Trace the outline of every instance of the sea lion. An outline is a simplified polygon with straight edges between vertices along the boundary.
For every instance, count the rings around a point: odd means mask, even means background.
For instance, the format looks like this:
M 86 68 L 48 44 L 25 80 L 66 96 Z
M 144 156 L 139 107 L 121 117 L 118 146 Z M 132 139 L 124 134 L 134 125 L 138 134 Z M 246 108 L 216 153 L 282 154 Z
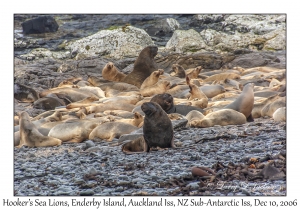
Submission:
M 146 102 L 141 106 L 142 110 L 145 114 L 143 130 L 144 137 L 145 143 L 145 152 L 149 152 L 151 147 L 170 148 L 175 148 L 174 144 L 173 127 L 171 121 L 166 113 L 161 107 L 160 105 L 154 102 Z
M 190 78 L 191 79 L 197 79 L 200 72 L 201 72 L 202 68 L 202 66 L 199 66 L 193 69 L 193 70 L 186 74 L 186 76 Z
M 273 117 L 273 113 L 279 108 L 284 107 L 286 107 L 286 97 L 279 97 L 279 98 L 272 102 L 264 106 L 261 111 L 261 115 L 262 117 L 265 116 Z
M 109 115 L 117 116 L 122 118 L 129 119 L 134 117 L 134 113 L 132 112 L 120 110 L 107 110 L 103 112 L 102 116 Z M 96 113 L 99 114 L 101 113 Z
M 120 136 L 124 134 L 128 134 L 138 129 L 137 127 L 127 123 L 121 122 L 108 122 L 98 126 L 93 129 L 89 136 L 89 139 L 96 139 L 94 138 L 106 139 L 107 141 L 111 141 L 115 138 L 119 138 Z
M 95 95 L 100 98 L 105 98 L 105 94 L 103 90 L 101 88 L 97 87 L 85 86 L 86 87 L 81 87 L 78 89 L 82 90 L 89 91 Z
M 202 120 L 205 116 L 200 112 L 196 110 L 193 110 L 189 112 L 186 116 L 186 118 L 188 121 L 187 125 L 190 125 L 191 122 L 195 120 Z
M 50 137 L 58 138 L 64 142 L 71 143 L 71 142 L 75 143 L 79 143 L 87 139 L 88 139 L 90 132 L 99 124 L 95 121 L 83 120 L 74 120 L 72 121 L 68 121 L 57 125 L 53 127 L 50 131 L 48 135 Z
M 272 96 L 263 100 L 263 101 L 260 100 L 255 102 L 251 113 L 253 118 L 257 118 L 261 117 L 261 111 L 267 104 L 271 103 L 279 98 L 279 96 L 275 95 L 276 96 Z
M 22 84 L 15 83 L 14 86 L 14 98 L 20 101 L 24 102 L 28 102 L 30 103 L 35 101 L 39 99 L 39 94 L 33 89 L 25 85 L 20 85 Z
M 140 90 L 140 94 L 145 97 L 150 96 L 152 96 L 156 94 L 160 94 L 165 93 L 169 88 L 170 90 L 170 82 L 162 80 L 163 81 L 160 81 L 153 85 Z
M 278 121 L 285 122 L 286 120 L 286 107 L 280 107 L 282 108 L 278 108 L 273 114 L 273 117 L 274 121 Z
M 140 53 L 134 64 L 134 66 L 133 71 L 126 76 L 122 81 L 123 82 L 131 84 L 136 86 L 140 88 L 144 80 L 154 71 L 158 69 L 154 57 L 157 55 L 158 47 L 154 46 L 146 46 Z
M 204 85 L 200 87 L 201 91 L 208 97 L 206 98 L 212 98 L 218 95 L 219 94 L 224 93 L 226 91 L 224 87 L 221 85 L 217 84 L 215 85 Z
M 104 67 L 102 70 L 102 77 L 107 80 L 111 81 L 115 81 L 118 82 L 123 80 L 126 76 L 126 75 L 118 70 L 112 62 L 108 62 Z
M 80 77 L 73 77 L 75 78 L 70 78 L 63 81 L 57 86 L 60 87 L 67 85 L 72 85 L 76 84 L 83 79 Z
M 177 64 L 173 64 L 172 66 L 172 70 L 175 72 L 174 76 L 181 78 L 186 78 L 186 74 L 185 70 L 181 65 Z
M 116 120 L 116 122 L 121 122 L 130 124 L 137 127 L 139 126 L 142 121 L 143 123 L 144 118 L 143 115 L 139 114 L 141 113 L 135 112 L 134 113 L 133 119 L 124 119 Z
M 204 82 L 208 83 L 207 82 L 221 81 L 227 79 L 240 79 L 240 75 L 232 73 L 221 73 L 219 74 L 213 75 L 205 79 L 204 78 Z
M 42 135 L 38 130 L 36 126 L 32 123 L 27 112 L 21 112 L 20 115 L 20 143 L 17 147 L 19 148 L 25 145 L 29 147 L 39 147 L 52 146 L 56 146 L 61 145 L 62 141 L 59 139 L 46 136 Z
M 244 86 L 243 90 L 239 97 L 233 102 L 225 106 L 224 109 L 231 109 L 235 110 L 244 114 L 247 119 L 248 123 L 249 122 L 253 121 L 253 118 L 251 114 L 254 104 L 254 95 L 253 91 L 254 85 L 253 83 L 249 83 L 245 86 Z
M 48 94 L 53 96 L 54 97 L 48 96 L 41 98 L 40 98 L 33 103 L 33 108 L 38 109 L 42 109 L 47 111 L 49 110 L 53 110 L 57 107 L 66 105 L 64 101 L 65 100 L 60 99 L 54 94 Z
M 156 84 L 158 82 L 160 75 L 161 75 L 165 72 L 164 71 L 163 69 L 158 69 L 158 70 L 151 73 L 151 75 L 146 78 L 143 82 L 140 88 L 141 89 L 145 89 L 143 88 L 149 87 Z
M 143 99 L 143 95 L 142 97 L 139 93 L 138 95 L 124 96 L 117 96 L 103 99 L 99 100 L 100 102 L 105 103 L 111 102 L 120 103 L 126 103 L 134 105 L 138 102 Z
M 129 111 L 131 112 L 135 107 L 134 105 L 127 103 L 123 103 L 107 102 L 108 103 L 103 103 L 98 105 L 87 107 L 86 107 L 88 111 L 88 114 L 93 113 L 103 112 L 107 110 L 120 110 Z
M 264 97 L 266 98 L 277 95 L 280 93 L 276 91 L 256 91 L 254 94 L 255 97 Z
M 187 84 L 188 84 L 190 89 L 190 93 L 189 100 L 191 100 L 197 98 L 199 101 L 201 105 L 200 104 L 200 108 L 206 108 L 208 103 L 208 99 L 206 95 L 202 92 L 200 88 L 197 88 L 199 87 L 195 85 L 190 83 L 190 79 L 187 75 L 186 80 Z
M 106 92 L 111 89 L 117 90 L 120 91 L 139 91 L 139 88 L 133 85 L 122 82 L 110 82 L 108 83 L 102 84 L 97 87 L 99 87 L 104 91 Z
M 195 120 L 191 122 L 190 121 L 190 126 L 193 127 L 203 127 L 201 128 L 211 127 L 215 125 L 219 125 L 223 126 L 230 125 L 240 125 L 246 123 L 246 119 L 245 115 L 239 112 L 232 109 L 223 109 L 221 110 L 215 111 L 208 114 L 201 120 Z
M 165 93 L 163 94 L 158 94 L 154 96 L 153 97 L 150 101 L 150 102 L 154 102 L 160 105 L 164 111 L 168 114 L 173 113 L 178 113 L 185 116 L 187 114 L 192 110 L 196 110 L 202 113 L 204 112 L 204 110 L 200 108 L 192 106 L 180 105 L 174 105 L 174 101 L 172 95 L 168 94 L 169 93 Z
M 82 100 L 72 103 L 68 104 L 66 107 L 67 109 L 71 109 L 80 107 L 85 106 L 83 107 L 88 106 L 90 106 L 92 102 L 99 100 L 99 98 L 95 96 L 90 96 L 92 97 L 87 97 Z
M 143 153 L 145 150 L 144 145 L 145 147 L 145 143 L 144 138 L 142 135 L 141 137 L 139 137 L 135 139 L 128 142 L 125 142 L 122 146 L 122 152 L 124 152 L 126 154 L 132 154 Z

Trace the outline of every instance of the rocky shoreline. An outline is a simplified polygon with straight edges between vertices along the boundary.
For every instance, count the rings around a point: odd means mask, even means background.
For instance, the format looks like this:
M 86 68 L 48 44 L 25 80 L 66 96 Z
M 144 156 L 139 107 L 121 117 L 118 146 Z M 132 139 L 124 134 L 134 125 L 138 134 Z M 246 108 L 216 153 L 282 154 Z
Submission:
M 286 122 L 276 122 L 270 117 L 262 117 L 242 125 L 234 126 L 216 126 L 209 128 L 175 128 L 175 149 L 157 150 L 143 154 L 125 155 L 121 150 L 121 146 L 116 146 L 104 141 L 86 141 L 82 143 L 66 144 L 57 147 L 37 148 L 14 148 L 14 196 L 138 196 L 190 196 L 199 195 L 232 196 L 285 196 L 287 192 L 286 187 Z M 81 77 L 84 81 L 90 76 L 101 77 L 101 71 L 107 62 L 113 62 L 120 71 L 126 74 L 132 71 L 134 62 L 140 50 L 145 46 L 153 44 L 159 47 L 158 54 L 155 58 L 158 68 L 164 69 L 165 73 L 170 73 L 175 62 L 187 69 L 202 66 L 206 72 L 218 69 L 230 69 L 236 66 L 247 68 L 262 66 L 286 69 L 285 15 L 139 15 L 53 15 L 59 26 L 58 31 L 39 34 L 23 34 L 21 25 L 24 21 L 40 16 L 36 14 L 27 15 L 15 14 L 14 19 L 14 82 L 32 87 L 39 92 L 55 87 L 64 80 L 74 77 Z M 21 103 L 15 99 L 14 104 L 14 116 L 21 111 L 26 111 L 33 118 L 45 110 L 33 109 L 31 103 Z M 206 167 L 215 170 L 214 182 L 211 178 L 193 176 L 190 169 L 197 166 Z M 259 168 L 251 170 L 251 164 L 255 164 Z M 263 166 L 268 166 L 269 171 L 262 170 Z M 108 38 L 102 39 L 105 34 Z

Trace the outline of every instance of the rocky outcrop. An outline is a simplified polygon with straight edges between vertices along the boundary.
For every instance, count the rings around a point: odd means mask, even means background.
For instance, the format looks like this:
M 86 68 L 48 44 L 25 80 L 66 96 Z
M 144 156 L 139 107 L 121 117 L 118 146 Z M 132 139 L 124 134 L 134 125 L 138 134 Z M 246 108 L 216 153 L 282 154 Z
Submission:
M 34 34 L 50 32 L 55 32 L 57 31 L 59 26 L 53 17 L 48 15 L 46 16 L 40 16 L 36 18 L 32 19 L 26 21 L 21 24 L 23 29 L 23 33 L 26 34 Z
M 96 55 L 100 56 L 104 56 L 111 59 L 120 59 L 126 57 L 137 57 L 140 51 L 145 47 L 149 45 L 153 45 L 151 38 L 144 30 L 130 26 L 126 26 L 111 30 L 101 30 L 100 32 L 76 41 L 67 43 L 65 45 L 65 49 L 70 50 L 72 56 L 79 53 L 87 55 L 87 57 L 95 56 Z

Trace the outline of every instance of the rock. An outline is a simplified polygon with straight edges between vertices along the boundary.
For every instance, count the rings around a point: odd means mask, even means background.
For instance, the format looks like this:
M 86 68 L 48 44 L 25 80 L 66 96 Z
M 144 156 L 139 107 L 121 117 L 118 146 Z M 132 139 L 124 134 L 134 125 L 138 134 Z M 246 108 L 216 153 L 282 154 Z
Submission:
M 49 32 L 55 32 L 57 31 L 59 26 L 53 17 L 46 15 L 48 16 L 40 16 L 36 18 L 26 21 L 21 24 L 23 29 L 23 33 L 28 34 L 44 33 Z
M 102 30 L 90 36 L 81 39 L 76 41 L 66 43 L 65 49 L 71 50 L 71 55 L 74 52 L 84 54 L 90 57 L 98 55 L 106 57 L 112 59 L 120 59 L 126 57 L 137 57 L 142 49 L 149 45 L 153 45 L 151 38 L 144 30 L 131 26 L 123 27 L 111 30 Z
M 149 27 L 145 28 L 145 31 L 151 36 L 157 36 L 161 37 L 162 36 L 166 36 L 172 33 L 176 30 L 180 28 L 180 25 L 177 20 L 176 20 L 172 18 L 165 18 L 167 19 L 162 19 L 157 21 L 155 24 L 151 24 Z
M 89 140 L 85 141 L 85 149 L 87 149 L 95 146 L 95 143 L 93 141 Z
M 80 196 L 89 196 L 94 195 L 94 191 L 89 189 L 85 191 L 81 191 L 80 194 Z
M 168 49 L 172 49 L 177 53 L 196 52 L 206 48 L 206 45 L 199 33 L 194 30 L 195 29 L 192 29 L 188 30 L 176 30 L 170 40 L 167 42 L 166 47 Z

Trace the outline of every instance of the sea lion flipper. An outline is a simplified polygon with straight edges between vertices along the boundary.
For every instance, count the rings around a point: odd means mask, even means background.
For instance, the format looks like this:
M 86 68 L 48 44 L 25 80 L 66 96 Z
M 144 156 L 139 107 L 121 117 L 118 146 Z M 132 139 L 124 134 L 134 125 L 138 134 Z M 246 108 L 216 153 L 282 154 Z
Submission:
M 247 121 L 248 122 L 254 122 L 254 117 L 253 119 L 252 113 L 248 116 Z

